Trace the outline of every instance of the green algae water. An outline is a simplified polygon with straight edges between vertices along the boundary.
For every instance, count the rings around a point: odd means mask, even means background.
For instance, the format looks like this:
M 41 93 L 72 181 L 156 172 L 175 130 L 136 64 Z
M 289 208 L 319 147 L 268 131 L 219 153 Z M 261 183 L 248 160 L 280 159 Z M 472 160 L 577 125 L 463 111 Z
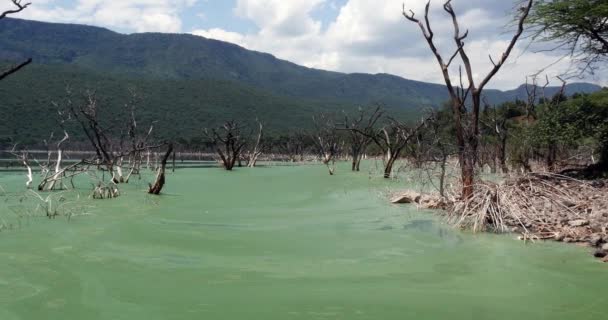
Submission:
M 0 173 L 0 183 L 6 191 L 0 200 L 0 217 L 13 227 L 0 232 L 0 320 L 30 319 L 383 319 L 606 319 L 608 267 L 593 260 L 585 249 L 551 243 L 528 245 L 513 240 L 513 236 L 471 235 L 453 230 L 441 224 L 432 213 L 386 203 L 386 189 L 408 188 L 407 181 L 387 182 L 364 173 L 350 173 L 344 165 L 333 178 L 321 166 L 269 167 L 226 172 L 218 169 L 182 169 L 168 176 L 165 194 L 160 197 L 147 197 L 143 180 L 123 187 L 123 197 L 105 201 L 81 200 L 83 214 L 70 219 L 33 217 L 11 218 L 20 203 L 10 195 L 21 188 L 25 179 L 17 173 Z M 83 194 L 90 186 L 79 185 Z

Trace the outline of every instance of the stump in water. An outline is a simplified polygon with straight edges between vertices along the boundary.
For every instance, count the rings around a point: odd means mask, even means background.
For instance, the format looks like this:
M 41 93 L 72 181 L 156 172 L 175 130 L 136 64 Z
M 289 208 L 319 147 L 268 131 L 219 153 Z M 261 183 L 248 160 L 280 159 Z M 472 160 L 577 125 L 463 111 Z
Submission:
M 113 183 L 106 184 L 101 182 L 95 188 L 90 196 L 94 199 L 111 199 L 116 198 L 120 196 L 120 193 L 118 187 Z
M 168 159 L 173 151 L 173 144 L 169 144 L 167 151 L 162 159 L 161 164 L 158 170 L 155 183 L 150 185 L 148 193 L 150 194 L 159 195 L 164 187 L 165 181 L 165 174 L 166 166 Z

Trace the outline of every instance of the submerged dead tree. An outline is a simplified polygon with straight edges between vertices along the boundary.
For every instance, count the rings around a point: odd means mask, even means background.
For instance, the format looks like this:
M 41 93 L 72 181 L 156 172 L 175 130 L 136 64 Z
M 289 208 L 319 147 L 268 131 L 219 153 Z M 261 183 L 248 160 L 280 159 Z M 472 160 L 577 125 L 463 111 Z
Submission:
M 528 0 L 524 6 L 519 9 L 519 15 L 516 32 L 507 47 L 497 61 L 490 57 L 493 67 L 489 73 L 477 85 L 471 61 L 465 49 L 465 40 L 468 36 L 468 31 L 462 32 L 458 19 L 450 0 L 446 1 L 443 5 L 444 11 L 450 16 L 454 31 L 453 40 L 456 46 L 455 52 L 446 61 L 435 44 L 435 35 L 432 29 L 429 16 L 431 0 L 428 1 L 425 10 L 424 20 L 417 19 L 413 11 L 407 12 L 404 5 L 402 14 L 408 20 L 417 24 L 420 29 L 439 65 L 450 96 L 452 112 L 454 120 L 463 188 L 462 189 L 462 198 L 467 199 L 473 195 L 476 178 L 475 167 L 478 155 L 479 138 L 480 134 L 479 121 L 482 94 L 485 87 L 504 65 L 524 30 L 524 26 L 535 0 Z M 454 85 L 452 76 L 450 72 L 450 67 L 457 57 L 463 62 L 468 84 L 464 86 L 461 75 L 460 86 Z M 470 110 L 466 104 L 470 100 Z
M 258 127 L 259 127 L 257 137 L 254 143 L 252 148 L 248 152 L 246 156 L 247 162 L 247 167 L 251 168 L 255 167 L 259 158 L 263 152 L 263 148 L 264 128 L 263 123 L 257 119 Z
M 319 116 L 313 116 L 313 120 L 315 128 L 311 135 L 313 141 L 321 160 L 327 167 L 330 175 L 335 175 L 335 164 L 336 158 L 339 154 L 340 150 L 340 141 L 336 127 L 333 121 L 329 116 L 323 114 Z
M 103 174 L 94 192 L 94 198 L 101 198 L 114 197 L 120 194 L 117 189 L 117 184 L 128 183 L 132 174 L 139 173 L 144 154 L 147 154 L 166 145 L 165 143 L 154 145 L 149 143 L 153 130 L 153 125 L 150 125 L 149 129 L 141 131 L 136 118 L 136 107 L 140 98 L 130 89 L 131 98 L 118 113 L 111 116 L 98 99 L 95 91 L 86 91 L 81 99 L 74 99 L 68 87 L 68 97 L 62 112 L 68 115 L 70 121 L 74 121 L 81 129 L 95 153 L 92 159 L 82 160 L 88 165 L 96 166 Z M 105 172 L 110 176 L 109 183 L 105 183 Z M 124 163 L 128 162 L 129 167 Z
M 5 18 L 10 15 L 18 13 L 26 9 L 31 3 L 28 2 L 24 3 L 20 0 L 11 0 L 12 5 L 13 4 L 14 8 L 0 13 L 0 20 Z M 10 67 L 6 70 L 0 70 L 0 81 L 15 73 L 21 69 L 28 65 L 32 62 L 32 58 L 28 58 L 28 59 L 16 65 Z
M 283 155 L 287 157 L 290 162 L 300 162 L 304 161 L 304 154 L 311 139 L 305 133 L 299 132 L 286 136 L 280 137 L 276 143 L 278 151 Z
M 417 127 L 411 128 L 394 119 L 389 119 L 390 123 L 378 130 L 363 131 L 359 129 L 350 129 L 373 140 L 376 145 L 382 150 L 384 159 L 384 178 L 388 179 L 392 177 L 392 174 L 394 165 L 401 155 L 402 152 L 419 131 L 425 124 L 426 120 L 421 122 Z
M 159 195 L 164 187 L 165 181 L 165 177 L 166 165 L 169 158 L 174 151 L 173 148 L 173 144 L 169 142 L 168 147 L 166 152 L 162 159 L 156 175 L 155 183 L 150 185 L 148 193 L 150 194 Z
M 360 171 L 360 165 L 363 157 L 368 147 L 373 141 L 372 137 L 376 131 L 375 127 L 378 121 L 383 115 L 383 111 L 381 107 L 377 107 L 370 113 L 360 107 L 358 116 L 351 119 L 346 113 L 344 116 L 344 123 L 340 125 L 340 130 L 345 130 L 349 132 L 350 154 L 352 161 L 352 171 Z
M 431 114 L 423 131 L 421 130 L 419 143 L 420 147 L 421 163 L 427 166 L 427 173 L 430 177 L 438 172 L 439 178 L 438 184 L 436 187 L 442 197 L 446 197 L 446 188 L 448 177 L 448 160 L 457 153 L 453 141 L 453 136 L 450 124 L 451 120 L 450 115 L 444 112 L 431 111 Z M 430 179 L 432 184 L 434 179 Z
M 49 191 L 54 190 L 57 188 L 61 189 L 65 189 L 65 185 L 63 179 L 65 176 L 65 171 L 68 169 L 62 169 L 63 154 L 63 150 L 62 146 L 69 138 L 69 134 L 65 130 L 63 139 L 58 142 L 56 147 L 57 157 L 54 168 L 54 171 L 47 170 L 43 178 L 38 187 L 38 191 Z
M 232 171 L 243 152 L 247 142 L 242 133 L 244 129 L 243 125 L 234 120 L 226 122 L 218 128 L 214 128 L 210 130 L 206 129 L 205 128 L 204 133 L 217 154 L 223 168 L 228 171 Z
M 11 152 L 27 170 L 27 174 L 26 187 L 28 189 L 30 189 L 33 182 L 33 171 L 29 163 L 28 157 L 29 157 L 27 150 L 22 150 L 18 152 L 17 151 L 17 145 L 16 145 L 12 148 Z

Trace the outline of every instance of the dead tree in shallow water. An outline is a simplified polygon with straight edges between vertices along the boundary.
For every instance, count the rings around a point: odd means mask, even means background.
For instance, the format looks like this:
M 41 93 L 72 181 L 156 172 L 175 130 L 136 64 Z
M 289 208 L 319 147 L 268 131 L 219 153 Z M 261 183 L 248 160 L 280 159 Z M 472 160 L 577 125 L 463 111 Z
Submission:
M 27 171 L 26 189 L 30 189 L 33 182 L 33 172 L 28 159 L 28 153 L 26 150 L 22 150 L 19 152 L 15 151 L 17 150 L 17 145 L 16 145 L 12 148 L 11 152 L 19 161 L 26 169 Z
M 252 149 L 249 151 L 246 157 L 247 161 L 247 167 L 251 168 L 255 167 L 259 158 L 262 153 L 263 143 L 264 131 L 264 127 L 262 122 L 258 120 L 257 121 L 259 128 L 258 134 Z
M 173 152 L 173 144 L 169 142 L 167 150 L 161 161 L 156 177 L 155 183 L 150 185 L 148 193 L 150 194 L 159 195 L 164 187 L 165 181 L 165 177 L 166 165 L 169 158 Z
M 12 4 L 14 5 L 14 9 L 4 11 L 0 13 L 0 20 L 3 19 L 9 15 L 15 14 L 20 12 L 26 9 L 31 3 L 24 3 L 20 0 L 11 0 Z M 28 65 L 32 62 L 31 57 L 25 61 L 18 64 L 10 67 L 6 70 L 0 71 L 0 81 L 15 73 L 21 69 Z
M 73 97 L 72 93 L 68 87 L 66 100 L 61 107 L 56 103 L 61 115 L 67 116 L 67 120 L 74 122 L 81 128 L 95 154 L 92 158 L 83 160 L 70 168 L 74 170 L 74 174 L 88 170 L 88 166 L 94 166 L 103 173 L 99 182 L 95 185 L 92 197 L 98 199 L 113 198 L 119 195 L 117 184 L 128 183 L 132 174 L 139 174 L 144 155 L 167 144 L 150 145 L 149 141 L 154 128 L 151 124 L 148 130 L 140 132 L 138 123 L 136 119 L 136 106 L 141 99 L 130 89 L 131 99 L 125 104 L 125 108 L 121 112 L 110 115 L 110 110 L 104 108 L 103 103 L 97 99 L 96 91 L 87 91 L 80 97 Z M 105 182 L 105 172 L 110 175 L 109 183 Z M 78 168 L 80 164 L 87 165 L 86 169 Z M 97 179 L 94 170 L 91 175 Z M 128 169 L 126 161 L 130 167 Z
M 282 154 L 287 156 L 290 162 L 300 162 L 304 161 L 304 156 L 305 150 L 310 144 L 310 137 L 305 134 L 301 132 L 297 132 L 288 136 L 284 136 L 280 137 L 276 143 L 278 151 Z
M 315 130 L 311 135 L 318 153 L 322 161 L 327 167 L 330 175 L 335 175 L 335 161 L 340 152 L 340 141 L 336 127 L 332 120 L 327 115 L 313 116 L 313 121 L 315 126 Z
M 62 145 L 69 139 L 69 134 L 64 130 L 64 138 L 57 143 L 57 159 L 55 165 L 54 172 L 49 176 L 51 170 L 47 171 L 47 172 L 38 187 L 38 191 L 46 191 L 55 190 L 56 186 L 58 185 L 60 189 L 64 189 L 65 185 L 62 178 L 65 174 L 65 169 L 62 169 L 63 153 Z
M 424 21 L 417 19 L 413 11 L 407 12 L 404 5 L 402 14 L 408 20 L 418 25 L 432 53 L 440 66 L 443 77 L 450 96 L 452 111 L 456 133 L 457 144 L 459 151 L 459 160 L 461 169 L 462 189 L 462 197 L 468 199 L 473 195 L 476 178 L 475 167 L 477 159 L 480 134 L 479 121 L 482 94 L 485 87 L 504 65 L 524 30 L 524 25 L 534 4 L 534 0 L 527 0 L 525 5 L 519 9 L 518 16 L 517 29 L 506 49 L 496 62 L 490 55 L 490 60 L 493 67 L 477 86 L 475 76 L 470 59 L 465 49 L 465 40 L 468 36 L 468 30 L 462 34 L 457 16 L 450 0 L 444 2 L 443 9 L 450 17 L 453 25 L 454 33 L 453 39 L 457 48 L 449 59 L 445 60 L 436 46 L 429 16 L 431 2 L 429 0 L 425 8 Z M 452 76 L 450 72 L 450 66 L 458 56 L 465 67 L 468 84 L 466 88 L 462 83 L 462 75 L 460 87 L 454 85 Z M 472 110 L 468 110 L 467 101 L 471 102 Z
M 205 129 L 204 133 L 210 143 L 214 148 L 224 169 L 228 171 L 232 171 L 237 162 L 241 157 L 242 153 L 247 142 L 246 141 L 242 134 L 243 126 L 235 120 L 225 122 L 221 127 L 210 129 L 212 130 Z
M 344 123 L 340 125 L 340 130 L 347 130 L 349 134 L 350 150 L 352 161 L 352 171 L 360 171 L 360 167 L 361 161 L 368 147 L 373 141 L 371 137 L 374 133 L 376 124 L 383 114 L 381 107 L 376 107 L 374 111 L 368 113 L 360 107 L 358 116 L 351 120 L 346 113 L 344 116 Z
M 95 158 L 89 162 L 111 175 L 111 179 L 115 184 L 128 183 L 132 174 L 139 173 L 144 153 L 160 148 L 163 144 L 150 146 L 149 142 L 154 128 L 151 124 L 148 130 L 140 132 L 138 123 L 136 119 L 136 108 L 139 98 L 131 91 L 131 100 L 125 104 L 125 109 L 121 115 L 129 119 L 125 122 L 116 115 L 108 121 L 109 115 L 101 116 L 105 110 L 98 99 L 95 91 L 87 91 L 81 101 L 72 100 L 71 93 L 68 88 L 68 98 L 66 102 L 66 108 L 72 121 L 76 121 L 83 131 L 95 153 Z M 129 160 L 131 167 L 125 176 L 125 159 Z M 127 124 L 124 126 L 119 126 L 122 122 Z
M 411 129 L 400 123 L 395 120 L 391 120 L 391 126 L 382 128 L 379 133 L 372 137 L 374 141 L 384 153 L 385 157 L 384 159 L 385 163 L 384 178 L 391 178 L 394 165 L 397 160 L 400 156 L 402 151 L 415 136 L 420 128 L 424 125 L 424 122 L 414 129 Z
M 442 197 L 446 197 L 446 186 L 448 178 L 448 162 L 451 157 L 457 154 L 457 149 L 453 143 L 453 135 L 451 131 L 450 119 L 450 115 L 444 112 L 438 111 L 431 111 L 431 115 L 427 120 L 425 128 L 421 132 L 421 151 L 422 157 L 421 162 L 427 165 L 427 173 L 430 178 L 438 171 L 439 177 L 438 185 L 436 187 Z M 433 185 L 433 179 L 430 179 Z
M 376 145 L 382 150 L 384 158 L 385 169 L 384 170 L 384 178 L 389 179 L 392 175 L 394 165 L 404 149 L 413 138 L 425 124 L 426 120 L 421 122 L 416 128 L 409 128 L 403 124 L 394 119 L 390 119 L 390 124 L 385 126 L 379 130 L 375 130 L 367 132 L 356 129 L 352 129 L 362 135 L 366 136 L 373 140 Z

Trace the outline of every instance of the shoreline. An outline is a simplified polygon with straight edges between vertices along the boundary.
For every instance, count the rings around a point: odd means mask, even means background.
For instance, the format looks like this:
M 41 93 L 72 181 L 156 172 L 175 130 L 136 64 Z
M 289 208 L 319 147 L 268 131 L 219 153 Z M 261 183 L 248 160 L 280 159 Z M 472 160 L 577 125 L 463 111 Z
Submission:
M 484 182 L 477 186 L 475 196 L 468 201 L 436 195 L 416 192 L 410 190 L 393 194 L 391 202 L 395 204 L 412 204 L 424 209 L 441 210 L 448 223 L 454 227 L 475 232 L 503 233 L 519 234 L 518 239 L 524 241 L 551 241 L 581 245 L 592 249 L 592 255 L 608 264 L 608 180 L 583 181 L 564 176 L 548 174 L 529 174 L 498 183 Z

